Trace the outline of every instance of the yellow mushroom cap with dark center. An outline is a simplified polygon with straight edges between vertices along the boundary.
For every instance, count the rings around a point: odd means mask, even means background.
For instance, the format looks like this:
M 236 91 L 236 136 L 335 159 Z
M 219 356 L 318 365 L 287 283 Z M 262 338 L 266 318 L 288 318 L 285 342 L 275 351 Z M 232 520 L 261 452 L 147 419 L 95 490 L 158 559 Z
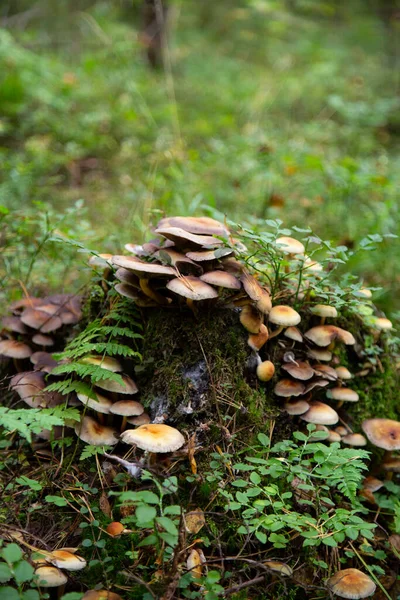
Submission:
M 279 396 L 284 397 L 298 396 L 304 394 L 305 385 L 298 381 L 294 381 L 287 379 L 283 379 L 277 383 L 274 389 L 274 393 Z
M 286 370 L 293 378 L 301 380 L 307 380 L 313 377 L 314 371 L 312 367 L 306 362 L 299 361 L 297 362 L 292 362 L 286 363 L 282 365 L 282 369 Z
M 310 308 L 310 311 L 315 315 L 322 317 L 334 318 L 337 317 L 337 311 L 335 307 L 327 305 L 318 304 Z
M 313 401 L 310 405 L 310 407 L 308 411 L 299 417 L 303 420 L 310 423 L 326 425 L 333 425 L 337 423 L 339 419 L 339 417 L 335 410 L 329 406 L 321 402 L 317 401 Z
M 267 361 L 269 360 L 261 362 L 257 367 L 257 371 L 256 369 L 257 376 L 261 381 L 266 382 L 270 380 L 273 376 L 275 372 L 275 368 L 274 364 L 270 361 Z
M 68 580 L 64 573 L 62 573 L 59 569 L 55 567 L 46 566 L 42 566 L 35 569 L 36 583 L 39 587 L 49 588 L 52 587 L 58 587 L 64 585 Z
M 351 345 L 355 344 L 355 339 L 353 335 L 349 332 L 338 327 L 331 325 L 321 325 L 312 328 L 305 333 L 305 337 L 310 340 L 315 344 L 322 347 L 327 346 L 334 340 L 338 339 L 347 345 Z
M 139 427 L 133 430 L 127 430 L 121 434 L 121 440 L 125 443 L 138 446 L 138 448 L 155 453 L 161 453 L 172 452 L 184 445 L 185 439 L 181 433 L 176 429 L 170 426 L 163 424 L 147 424 Z
M 285 253 L 292 254 L 304 254 L 305 248 L 303 244 L 299 241 L 294 238 L 286 236 L 283 236 L 277 239 L 276 238 L 276 243 L 279 247 L 279 249 Z
M 176 271 L 171 267 L 154 263 L 145 262 L 131 256 L 117 255 L 112 256 L 112 263 L 113 265 L 127 269 L 135 273 L 140 277 L 146 278 L 167 276 L 172 277 L 176 275 Z
M 61 569 L 65 569 L 71 571 L 77 571 L 82 569 L 86 567 L 87 563 L 84 558 L 70 552 L 63 550 L 57 550 L 53 551 L 48 559 L 53 565 Z
M 114 403 L 110 408 L 110 413 L 122 416 L 129 416 L 127 417 L 138 416 L 144 412 L 144 408 L 142 404 L 133 400 L 122 400 Z
M 357 392 L 348 388 L 342 387 L 335 387 L 328 390 L 326 394 L 328 398 L 335 400 L 341 401 L 345 401 L 356 402 L 359 400 L 359 396 Z
M 219 287 L 236 290 L 241 289 L 241 284 L 239 280 L 233 275 L 224 271 L 217 270 L 215 271 L 210 271 L 200 276 L 200 278 L 203 282 Z
M 96 382 L 97 387 L 107 391 L 114 392 L 120 394 L 136 394 L 138 391 L 136 384 L 129 376 L 125 375 L 121 375 L 122 379 L 122 383 L 109 379 L 103 379 Z
M 358 569 L 350 568 L 348 569 L 340 570 L 327 580 L 327 587 L 336 595 L 342 598 L 357 600 L 371 596 L 375 593 L 376 586 L 372 579 Z
M 22 342 L 15 340 L 4 340 L 0 342 L 0 355 L 5 356 L 10 358 L 21 359 L 29 358 L 32 354 L 32 349 L 26 344 Z
M 175 278 L 168 282 L 166 286 L 169 290 L 181 296 L 197 301 L 215 298 L 219 297 L 217 291 L 212 287 L 197 277 L 187 276 L 188 277 Z
M 342 442 L 348 445 L 357 447 L 361 447 L 367 445 L 367 441 L 365 437 L 361 434 L 357 433 L 351 433 L 353 434 L 348 434 L 342 437 Z
M 297 325 L 301 320 L 299 313 L 290 307 L 286 305 L 278 305 L 271 308 L 269 315 L 269 322 L 285 327 Z
M 267 292 L 253 276 L 246 272 L 241 276 L 241 281 L 245 290 L 249 297 L 253 300 L 255 304 L 257 309 L 264 314 L 268 314 L 272 307 L 271 295 Z
M 160 220 L 157 225 L 157 229 L 167 227 L 177 227 L 194 234 L 213 235 L 224 237 L 228 237 L 230 233 L 228 229 L 221 223 L 216 220 L 209 217 L 182 217 L 178 216 L 176 217 L 167 217 Z
M 371 443 L 380 448 L 382 448 L 388 451 L 399 450 L 400 448 L 400 422 L 388 419 L 377 418 L 375 419 L 371 419 L 365 420 L 362 424 L 362 429 Z
M 78 437 L 85 442 L 91 445 L 98 445 L 102 446 L 107 445 L 114 445 L 118 442 L 117 433 L 114 429 L 102 425 L 87 415 L 83 417 L 81 422 L 75 425 L 75 431 Z

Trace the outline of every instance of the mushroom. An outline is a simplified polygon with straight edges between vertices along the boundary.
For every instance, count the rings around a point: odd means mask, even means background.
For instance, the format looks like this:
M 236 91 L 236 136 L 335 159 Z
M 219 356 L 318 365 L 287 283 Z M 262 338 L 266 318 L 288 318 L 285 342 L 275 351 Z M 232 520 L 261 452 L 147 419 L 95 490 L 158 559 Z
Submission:
M 34 573 L 36 577 L 36 583 L 38 587 L 49 588 L 59 588 L 62 590 L 64 586 L 68 580 L 65 574 L 57 568 L 52 566 L 41 566 L 36 568 Z M 57 595 L 62 596 L 62 591 Z
M 62 327 L 63 323 L 59 315 L 51 315 L 39 309 L 43 307 L 38 307 L 36 308 L 26 308 L 21 315 L 21 321 L 25 324 L 34 329 L 38 330 L 42 333 L 49 333 L 57 330 Z
M 26 344 L 22 342 L 15 340 L 6 340 L 0 341 L 0 355 L 11 358 L 16 359 L 23 359 L 28 358 L 32 355 L 32 351 L 30 347 Z
M 122 383 L 120 383 L 111 379 L 105 379 L 97 381 L 96 384 L 97 387 L 107 391 L 119 394 L 135 394 L 139 391 L 135 383 L 129 376 L 125 375 L 121 375 L 122 379 Z
M 308 411 L 299 417 L 303 420 L 310 423 L 326 425 L 333 425 L 337 423 L 339 419 L 339 417 L 335 410 L 329 406 L 321 402 L 317 401 L 310 402 L 310 407 Z
M 346 435 L 342 437 L 342 442 L 348 445 L 350 445 L 356 447 L 361 447 L 366 445 L 367 441 L 365 437 L 361 434 L 357 433 L 352 433 Z
M 338 314 L 336 308 L 332 306 L 326 305 L 318 304 L 310 308 L 310 312 L 315 315 L 321 317 L 320 325 L 324 325 L 326 318 L 336 318 Z
M 194 274 L 199 275 L 203 273 L 203 269 L 199 264 L 192 260 L 187 256 L 173 249 L 169 248 L 162 248 L 153 254 L 161 263 L 165 263 L 169 266 L 175 267 L 181 274 L 185 275 L 189 275 Z
M 54 566 L 60 569 L 65 569 L 71 571 L 76 571 L 84 569 L 88 565 L 85 559 L 75 554 L 65 550 L 55 550 L 50 553 L 46 558 L 47 562 L 51 562 Z
M 338 339 L 347 345 L 351 345 L 355 344 L 355 339 L 353 335 L 349 332 L 338 327 L 331 325 L 320 325 L 310 329 L 305 333 L 305 337 L 310 340 L 315 344 L 322 347 L 327 346 L 332 342 L 337 339 Z
M 263 319 L 260 312 L 251 304 L 246 304 L 242 309 L 240 315 L 240 321 L 243 326 L 249 333 L 254 334 L 258 334 L 263 323 Z
M 24 334 L 28 334 L 28 328 L 22 323 L 21 319 L 17 316 L 7 316 L 2 319 L 2 325 L 5 330 L 17 333 Z
M 113 445 L 118 444 L 117 433 L 114 429 L 102 425 L 89 416 L 86 415 L 82 417 L 81 422 L 77 423 L 75 427 L 75 433 L 79 438 L 88 444 L 103 446 Z
M 142 404 L 133 400 L 123 400 L 115 402 L 110 408 L 109 413 L 119 415 L 123 417 L 121 427 L 121 431 L 124 431 L 126 427 L 128 417 L 136 417 L 144 413 L 144 408 Z
M 266 382 L 270 380 L 271 380 L 274 375 L 275 371 L 275 367 L 273 363 L 271 361 L 267 360 L 266 361 L 260 362 L 257 367 L 256 372 L 258 377 L 260 381 Z
M 400 449 L 400 422 L 388 419 L 380 418 L 373 419 L 367 419 L 362 424 L 362 428 L 369 441 L 374 445 L 385 450 L 384 458 L 384 462 L 388 461 L 391 457 L 392 451 Z
M 160 220 L 157 225 L 157 228 L 170 227 L 178 227 L 189 233 L 208 235 L 214 235 L 222 237 L 228 237 L 230 234 L 229 230 L 223 224 L 216 220 L 209 217 L 182 217 L 179 216 L 175 217 L 167 217 Z
M 141 415 L 127 419 L 127 423 L 137 426 L 143 425 L 151 423 L 151 419 L 149 415 L 145 412 L 144 411 Z
M 99 413 L 99 421 L 103 422 L 102 414 L 109 414 L 112 406 L 112 401 L 106 397 L 94 391 L 96 398 L 92 398 L 84 394 L 80 393 L 77 394 L 77 397 L 80 402 L 89 408 Z
M 196 277 L 190 276 L 173 279 L 167 283 L 167 289 L 177 294 L 186 298 L 188 306 L 193 310 L 194 306 L 192 301 L 198 301 L 217 298 L 218 294 L 216 290 L 208 284 Z
M 329 590 L 336 595 L 342 598 L 357 600 L 371 596 L 375 593 L 376 586 L 371 578 L 357 569 L 350 568 L 336 572 L 333 576 L 328 579 L 326 583 Z
M 210 235 L 203 235 L 190 233 L 178 227 L 158 227 L 154 232 L 174 242 L 178 248 L 194 248 L 212 249 L 221 246 L 224 242 Z
M 51 337 L 47 335 L 39 333 L 36 333 L 32 338 L 32 342 L 37 345 L 40 346 L 45 347 L 49 347 L 54 345 L 54 339 Z
M 293 377 L 296 379 L 307 380 L 313 377 L 314 371 L 312 367 L 306 362 L 298 361 L 299 362 L 287 363 L 282 365 L 282 369 L 286 371 Z
M 332 358 L 332 353 L 328 350 L 313 349 L 309 348 L 307 351 L 307 355 L 311 358 L 321 361 L 325 362 L 329 362 Z
M 359 400 L 359 396 L 357 392 L 348 388 L 340 387 L 335 387 L 327 390 L 326 394 L 329 399 L 338 400 L 339 402 L 336 408 L 340 408 L 343 404 L 343 402 L 356 402 Z
M 107 590 L 88 590 L 81 599 L 84 600 L 123 600 L 119 594 L 111 592 Z
M 181 433 L 176 429 L 170 426 L 163 424 L 147 424 L 139 427 L 133 430 L 132 429 L 124 431 L 121 435 L 121 439 L 124 443 L 134 445 L 143 450 L 153 453 L 166 453 L 175 451 L 182 447 L 185 443 L 185 439 Z
M 269 322 L 273 323 L 279 326 L 277 330 L 270 334 L 270 338 L 274 337 L 280 334 L 285 327 L 294 326 L 298 324 L 301 320 L 299 313 L 290 307 L 286 305 L 277 305 L 272 308 L 269 314 Z
M 98 366 L 109 371 L 114 372 L 122 372 L 123 368 L 119 361 L 112 357 L 104 356 L 91 355 L 80 359 L 80 362 L 87 364 L 93 365 L 94 366 Z
M 335 381 L 339 378 L 335 369 L 327 365 L 317 365 L 315 366 L 314 367 L 314 371 L 316 375 L 320 376 L 329 380 L 330 381 Z
M 254 351 L 258 352 L 268 340 L 269 336 L 268 328 L 263 324 L 261 324 L 259 333 L 255 334 L 250 334 L 248 337 L 248 344 Z
M 229 273 L 224 271 L 217 270 L 215 271 L 210 271 L 200 276 L 200 279 L 204 282 L 215 286 L 219 288 L 225 288 L 234 290 L 238 290 L 242 288 L 240 281 L 233 275 Z
M 56 392 L 48 392 L 44 391 L 46 387 L 45 376 L 44 372 L 34 371 L 20 372 L 12 378 L 10 382 L 10 388 L 19 395 L 19 396 L 26 404 L 32 408 L 45 408 L 57 406 L 65 402 L 65 397 Z
M 268 291 L 264 289 L 256 279 L 251 275 L 247 272 L 244 272 L 241 278 L 241 281 L 245 290 L 247 294 L 255 304 L 255 306 L 260 312 L 264 314 L 268 314 L 272 307 L 271 297 Z
M 284 336 L 294 341 L 301 343 L 303 342 L 303 337 L 300 331 L 297 327 L 292 326 L 285 328 Z
M 268 569 L 269 569 L 274 572 L 276 572 L 283 576 L 291 577 L 293 575 L 293 571 L 291 567 L 285 563 L 284 563 L 280 561 L 268 560 L 263 563 Z
M 274 393 L 279 396 L 289 398 L 293 396 L 298 396 L 303 394 L 305 388 L 304 384 L 303 384 L 298 381 L 293 381 L 289 379 L 284 379 L 279 381 L 276 385 L 274 389 Z
M 301 398 L 297 398 L 295 399 L 290 399 L 286 401 L 283 407 L 286 412 L 290 415 L 296 416 L 303 414 L 308 411 L 310 407 L 309 403 L 305 400 Z
M 150 298 L 158 304 L 168 304 L 168 299 L 151 288 L 149 280 L 154 277 L 173 277 L 176 275 L 176 271 L 171 267 L 154 263 L 150 263 L 142 261 L 137 258 L 120 255 L 114 255 L 112 258 L 112 264 L 115 266 L 122 267 L 131 271 L 139 277 L 139 281 L 140 287 L 144 294 Z M 119 288 L 125 284 L 118 284 Z
M 294 238 L 286 236 L 283 236 L 276 239 L 276 243 L 281 251 L 286 254 L 288 254 L 289 260 L 297 255 L 304 255 L 305 249 L 304 245 L 300 242 Z M 287 265 L 285 269 L 286 274 L 290 271 Z
M 353 376 L 347 368 L 343 366 L 339 366 L 335 368 L 335 370 L 339 379 L 343 380 L 347 380 L 352 379 Z
M 127 529 L 126 528 L 121 522 L 111 522 L 106 528 L 106 532 L 112 537 L 118 537 L 123 534 L 130 533 L 131 531 Z

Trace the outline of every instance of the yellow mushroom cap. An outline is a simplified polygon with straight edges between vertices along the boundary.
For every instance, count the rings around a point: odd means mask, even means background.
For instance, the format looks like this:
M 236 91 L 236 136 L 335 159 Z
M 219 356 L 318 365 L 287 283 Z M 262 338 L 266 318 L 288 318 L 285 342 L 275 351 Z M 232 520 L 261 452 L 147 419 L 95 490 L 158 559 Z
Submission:
M 322 317 L 328 317 L 333 318 L 337 317 L 338 314 L 336 308 L 332 306 L 326 305 L 318 304 L 310 308 L 310 311 L 315 315 Z
M 326 394 L 328 398 L 335 400 L 341 401 L 345 401 L 356 402 L 359 400 L 359 396 L 357 392 L 348 388 L 342 387 L 335 387 L 328 390 Z
M 262 362 L 257 366 L 257 371 L 256 369 L 257 376 L 261 381 L 266 382 L 270 380 L 273 376 L 275 372 L 275 368 L 274 364 L 270 361 L 267 360 Z
M 107 590 L 88 590 L 81 599 L 84 600 L 123 600 L 119 594 L 111 592 Z
M 210 271 L 200 276 L 200 278 L 203 282 L 219 287 L 230 289 L 241 289 L 241 282 L 233 275 L 227 272 L 219 270 L 214 271 Z
M 111 522 L 106 528 L 106 532 L 113 537 L 116 537 L 122 534 L 125 530 L 126 529 L 124 525 L 120 522 Z
M 385 318 L 375 318 L 372 323 L 375 328 L 381 330 L 388 330 L 392 328 L 393 326 L 392 322 L 389 319 Z
M 353 335 L 349 332 L 338 327 L 331 325 L 321 325 L 312 328 L 305 333 L 305 337 L 312 341 L 315 344 L 322 347 L 327 346 L 334 340 L 338 339 L 347 345 L 351 345 L 355 344 L 355 339 Z
M 112 372 L 120 372 L 123 370 L 121 365 L 119 361 L 112 357 L 106 356 L 100 356 L 92 355 L 80 359 L 80 362 L 91 365 L 98 366 L 104 369 L 108 370 Z
M 315 401 L 310 403 L 310 407 L 308 411 L 304 414 L 299 417 L 306 422 L 317 424 L 328 425 L 333 425 L 337 423 L 339 419 L 339 417 L 335 410 L 329 406 L 319 401 Z
M 175 217 L 167 217 L 160 220 L 157 225 L 157 228 L 170 227 L 178 227 L 189 233 L 207 235 L 216 235 L 222 237 L 228 237 L 230 233 L 228 229 L 220 222 L 210 217 L 185 217 L 177 216 Z
M 335 369 L 327 365 L 315 365 L 314 368 L 315 374 L 329 380 L 330 381 L 335 381 L 338 379 L 338 375 Z
M 269 560 L 262 563 L 271 570 L 280 573 L 280 575 L 285 576 L 291 577 L 293 575 L 293 571 L 291 567 L 285 563 L 279 561 Z
M 297 362 L 292 362 L 286 363 L 281 367 L 291 375 L 294 379 L 307 380 L 313 377 L 314 373 L 314 369 L 306 362 L 299 361 Z
M 246 304 L 242 309 L 240 315 L 240 321 L 244 328 L 250 333 L 255 334 L 259 333 L 261 325 L 263 324 L 263 319 L 259 311 L 251 304 Z
M 181 433 L 176 429 L 170 426 L 163 424 L 145 424 L 133 430 L 127 430 L 121 434 L 121 440 L 125 443 L 135 445 L 141 449 L 155 453 L 163 453 L 172 452 L 184 445 L 185 439 Z
M 92 409 L 99 413 L 108 414 L 110 413 L 110 409 L 112 406 L 112 401 L 105 397 L 95 392 L 96 399 L 91 398 L 86 395 L 77 393 L 77 396 L 79 401 L 83 403 L 87 407 Z
M 35 569 L 36 582 L 38 586 L 47 588 L 54 587 L 58 587 L 64 585 L 67 581 L 67 577 L 59 569 L 55 567 L 46 566 L 42 566 Z
M 340 434 L 335 431 L 329 430 L 329 434 L 327 440 L 331 443 L 337 442 L 341 442 L 342 438 L 341 438 Z
M 283 335 L 288 338 L 298 342 L 301 343 L 303 342 L 303 338 L 301 333 L 299 329 L 297 327 L 291 326 L 287 328 L 286 328 L 284 333 Z
M 215 298 L 219 297 L 217 291 L 207 283 L 206 283 L 199 278 L 192 276 L 184 276 L 186 277 L 175 278 L 168 282 L 166 286 L 169 290 L 181 296 L 197 301 Z
M 274 324 L 286 327 L 290 326 L 294 326 L 301 322 L 301 318 L 298 312 L 286 305 L 277 305 L 272 308 L 269 314 L 269 321 Z
M 75 425 L 75 431 L 78 437 L 88 444 L 93 445 L 107 446 L 108 445 L 114 445 L 118 442 L 117 433 L 114 429 L 101 425 L 94 419 L 86 415 L 83 417 L 81 422 Z
M 261 324 L 259 333 L 255 334 L 250 334 L 248 337 L 248 344 L 254 351 L 259 351 L 262 347 L 267 341 L 269 337 L 269 332 L 267 327 L 263 324 Z
M 337 374 L 338 378 L 339 378 L 342 380 L 347 380 L 352 378 L 353 377 L 351 373 L 346 367 L 342 366 L 338 366 L 335 370 Z
M 299 241 L 294 238 L 286 236 L 282 236 L 276 240 L 276 244 L 279 245 L 279 249 L 285 253 L 292 254 L 304 254 L 305 248 L 303 244 Z
M 313 358 L 320 361 L 329 362 L 332 358 L 332 354 L 330 351 L 313 348 L 314 349 L 308 349 L 307 353 L 309 357 Z
M 331 592 L 342 598 L 357 600 L 371 596 L 375 593 L 376 586 L 370 577 L 358 570 L 358 569 L 351 568 L 349 569 L 340 570 L 327 580 L 327 585 Z
M 296 416 L 306 413 L 310 407 L 309 403 L 303 399 L 297 398 L 295 399 L 290 399 L 286 401 L 283 408 L 290 415 Z
M 348 434 L 342 437 L 342 442 L 348 445 L 359 447 L 366 446 L 367 442 L 366 438 L 361 434 L 357 433 L 351 433 L 353 434 Z
M 246 272 L 241 276 L 241 281 L 245 290 L 248 295 L 255 303 L 257 309 L 264 314 L 268 314 L 270 311 L 272 306 L 271 297 L 267 290 L 264 289 L 260 284 L 253 276 Z
M 375 419 L 371 419 L 365 420 L 362 424 L 362 429 L 371 443 L 380 448 L 382 448 L 388 451 L 396 450 L 400 450 L 400 422 L 388 419 L 377 418 Z
M 135 417 L 128 418 L 127 421 L 130 424 L 132 424 L 136 426 L 139 426 L 151 423 L 151 419 L 148 413 L 144 412 L 143 413 Z
M 136 394 L 138 391 L 136 384 L 129 376 L 125 375 L 120 375 L 122 378 L 122 383 L 120 383 L 111 379 L 103 379 L 96 382 L 96 386 L 104 390 L 117 393 L 118 394 Z
M 110 408 L 110 413 L 126 417 L 140 416 L 144 412 L 144 406 L 140 403 L 133 400 L 122 400 L 114 403 Z
M 48 560 L 56 567 L 61 569 L 65 569 L 71 571 L 77 571 L 82 569 L 86 567 L 87 563 L 85 559 L 75 554 L 65 550 L 57 550 L 52 552 Z

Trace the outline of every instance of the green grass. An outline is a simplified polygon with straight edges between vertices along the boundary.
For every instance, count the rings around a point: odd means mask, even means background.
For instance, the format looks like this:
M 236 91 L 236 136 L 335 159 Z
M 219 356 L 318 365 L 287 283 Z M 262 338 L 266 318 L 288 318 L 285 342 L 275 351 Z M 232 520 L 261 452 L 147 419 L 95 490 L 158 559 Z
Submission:
M 335 9 L 334 3 L 300 2 L 294 12 L 284 8 L 282 2 L 174 2 L 168 55 L 173 70 L 151 72 L 143 57 L 136 23 L 122 3 L 96 2 L 88 10 L 84 1 L 74 10 L 61 4 L 54 15 L 50 10 L 51 2 L 42 0 L 42 16 L 32 16 L 25 27 L 14 26 L 0 32 L 0 203 L 25 214 L 34 201 L 49 203 L 55 216 L 84 198 L 89 226 L 69 233 L 102 252 L 119 250 L 124 242 L 143 239 L 148 230 L 151 209 L 183 214 L 201 213 L 207 205 L 238 221 L 280 217 L 288 226 L 311 225 L 319 235 L 354 246 L 367 233 L 398 233 L 399 144 L 395 119 L 399 107 L 398 82 L 387 31 L 376 14 L 361 3 Z M 353 267 L 369 284 L 386 287 L 377 297 L 379 305 L 390 311 L 398 309 L 399 276 L 396 272 L 400 242 L 388 238 L 376 253 L 353 259 Z M 43 277 L 40 265 L 34 276 Z

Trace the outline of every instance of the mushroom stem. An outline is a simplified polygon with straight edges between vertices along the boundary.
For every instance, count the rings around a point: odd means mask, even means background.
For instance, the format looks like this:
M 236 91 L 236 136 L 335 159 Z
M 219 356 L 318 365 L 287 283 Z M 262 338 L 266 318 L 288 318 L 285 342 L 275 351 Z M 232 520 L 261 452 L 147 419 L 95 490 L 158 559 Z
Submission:
M 168 299 L 163 296 L 151 288 L 149 284 L 149 280 L 144 278 L 140 278 L 139 283 L 140 283 L 140 287 L 144 294 L 153 300 L 158 304 L 168 304 Z
M 326 317 L 321 317 L 320 325 L 322 325 L 320 326 L 324 325 L 326 321 Z
M 197 309 L 195 304 L 192 298 L 186 298 L 186 303 L 189 309 L 193 312 L 194 316 L 197 316 Z
M 276 329 L 276 330 L 269 334 L 269 339 L 270 339 L 277 336 L 282 332 L 285 327 L 282 325 Z
M 127 423 L 127 416 L 123 416 L 121 427 L 121 434 L 124 430 L 125 431 Z

